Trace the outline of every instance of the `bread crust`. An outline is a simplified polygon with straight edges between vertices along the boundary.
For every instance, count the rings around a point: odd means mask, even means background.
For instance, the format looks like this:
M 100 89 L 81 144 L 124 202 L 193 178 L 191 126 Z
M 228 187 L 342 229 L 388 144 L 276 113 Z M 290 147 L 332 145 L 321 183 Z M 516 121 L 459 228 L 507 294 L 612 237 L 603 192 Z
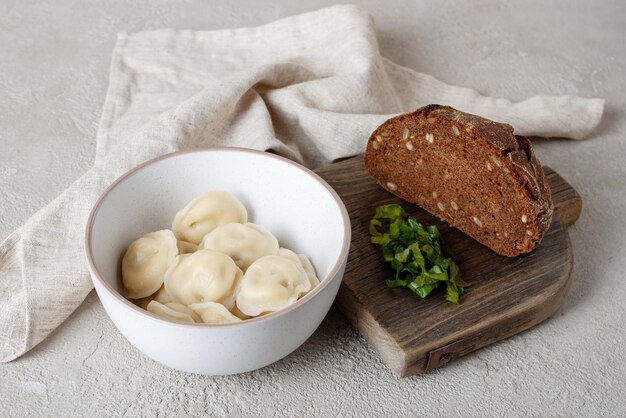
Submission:
M 373 132 L 369 139 L 365 155 L 365 169 L 381 186 L 404 199 L 420 206 L 471 236 L 486 246 L 503 255 L 511 257 L 532 251 L 541 240 L 549 228 L 553 213 L 553 207 L 550 188 L 542 168 L 533 151 L 530 142 L 526 137 L 514 135 L 513 129 L 510 125 L 493 121 L 446 106 L 431 104 L 415 111 L 397 116 L 388 120 Z M 438 143 L 466 138 L 463 146 L 471 146 L 492 159 L 508 175 L 512 176 L 512 187 L 503 191 L 503 199 L 510 198 L 524 208 L 523 226 L 515 224 L 515 228 L 525 227 L 526 234 L 516 242 L 507 243 L 485 235 L 470 225 L 457 222 L 445 211 L 440 211 L 424 198 L 425 190 L 419 190 L 420 186 L 407 181 L 416 163 L 410 159 L 419 160 L 420 152 L 408 153 L 397 145 L 403 142 L 412 150 L 413 146 L 406 136 L 406 126 L 420 126 L 445 127 L 451 138 L 443 138 L 439 133 L 437 142 L 426 136 L 432 143 L 431 147 L 437 147 Z M 400 190 L 392 181 L 395 175 L 403 181 Z M 512 226 L 503 224 L 499 226 L 503 234 L 511 230 Z M 433 195 L 437 195 L 437 187 L 433 186 Z M 470 175 L 470 173 L 456 173 L 460 175 Z

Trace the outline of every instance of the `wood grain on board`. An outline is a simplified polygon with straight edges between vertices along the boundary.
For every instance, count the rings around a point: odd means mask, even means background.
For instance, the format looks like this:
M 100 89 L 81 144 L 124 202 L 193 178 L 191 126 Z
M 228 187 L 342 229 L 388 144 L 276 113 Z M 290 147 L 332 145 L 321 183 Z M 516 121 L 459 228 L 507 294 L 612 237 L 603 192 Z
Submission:
M 468 353 L 534 326 L 552 315 L 562 303 L 568 291 L 573 261 L 571 247 L 565 226 L 575 222 L 581 212 L 582 201 L 578 193 L 553 170 L 544 166 L 552 192 L 556 210 L 552 225 L 539 246 L 530 254 L 515 258 L 508 258 L 497 254 L 418 207 L 401 200 L 377 185 L 363 169 L 362 155 L 316 170 L 341 196 L 349 212 L 352 225 L 352 241 L 345 276 L 335 303 L 349 320 L 369 342 L 389 367 L 400 376 L 407 376 L 430 370 Z M 421 299 L 406 288 L 386 288 L 386 280 L 393 274 L 391 269 L 383 263 L 380 248 L 370 243 L 368 227 L 376 206 L 389 203 L 399 203 L 420 222 L 439 225 L 443 237 L 461 268 L 462 277 L 473 284 L 463 296 L 460 306 L 445 302 L 443 291 L 438 290 L 426 299 Z

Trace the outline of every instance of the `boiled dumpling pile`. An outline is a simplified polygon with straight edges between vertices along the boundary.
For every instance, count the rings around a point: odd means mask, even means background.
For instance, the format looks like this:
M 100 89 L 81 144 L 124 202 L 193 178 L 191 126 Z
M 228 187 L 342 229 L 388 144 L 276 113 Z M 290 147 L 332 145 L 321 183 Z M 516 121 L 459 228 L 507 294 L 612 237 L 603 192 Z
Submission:
M 171 229 L 151 232 L 131 243 L 122 260 L 122 281 L 128 298 L 141 307 L 164 318 L 193 323 L 225 324 L 238 322 L 282 309 L 294 303 L 320 283 L 308 257 L 280 247 L 277 239 L 262 226 L 249 222 L 246 208 L 235 196 L 223 191 L 211 191 L 195 199 L 176 214 Z

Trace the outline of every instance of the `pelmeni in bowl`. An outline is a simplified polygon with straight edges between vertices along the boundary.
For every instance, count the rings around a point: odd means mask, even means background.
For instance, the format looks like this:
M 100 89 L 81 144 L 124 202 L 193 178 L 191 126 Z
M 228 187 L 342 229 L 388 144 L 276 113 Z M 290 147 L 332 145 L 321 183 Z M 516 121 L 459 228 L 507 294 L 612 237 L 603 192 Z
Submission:
M 268 365 L 291 353 L 311 335 L 327 313 L 338 290 L 346 263 L 350 240 L 350 223 L 345 207 L 335 192 L 317 175 L 303 167 L 281 157 L 252 150 L 229 148 L 214 148 L 167 155 L 143 164 L 124 175 L 106 190 L 93 208 L 87 225 L 86 250 L 90 271 L 95 287 L 107 313 L 120 331 L 131 343 L 151 358 L 178 370 L 214 375 L 240 373 Z M 123 260 L 132 243 L 153 231 L 159 234 L 143 244 L 163 256 L 150 263 L 156 277 L 166 265 L 162 286 L 155 279 L 130 281 L 127 289 L 122 279 Z M 232 223 L 243 225 L 253 223 L 260 242 L 268 245 L 266 250 L 255 248 L 235 251 L 219 239 L 204 239 L 211 232 Z M 195 258 L 197 254 L 216 263 L 220 269 L 231 273 L 232 282 L 209 288 L 199 284 L 200 295 L 188 296 L 187 289 L 198 290 L 193 282 L 180 281 L 181 271 L 204 271 Z M 233 203 L 236 219 L 214 222 L 219 216 L 203 216 L 204 210 L 194 210 L 207 202 L 195 203 L 179 217 L 181 210 L 209 191 L 224 191 L 237 199 L 243 207 Z M 268 269 L 284 269 L 270 262 L 273 257 L 291 261 L 286 269 L 288 275 L 272 282 Z M 297 255 L 305 254 L 314 267 L 315 280 L 309 273 L 307 263 Z M 264 242 L 264 229 L 275 237 L 277 242 Z M 126 264 L 142 264 L 130 254 Z M 257 296 L 264 291 L 267 297 L 262 301 Z M 131 291 L 136 304 L 126 298 Z

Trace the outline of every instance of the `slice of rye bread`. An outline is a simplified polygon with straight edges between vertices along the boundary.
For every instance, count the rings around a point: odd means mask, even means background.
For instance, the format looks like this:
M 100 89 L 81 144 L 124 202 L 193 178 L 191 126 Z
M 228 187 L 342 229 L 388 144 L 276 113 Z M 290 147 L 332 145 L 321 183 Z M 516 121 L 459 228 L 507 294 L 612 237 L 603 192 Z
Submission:
M 532 251 L 540 241 L 550 225 L 553 209 L 550 190 L 544 173 L 527 137 L 515 136 L 510 125 L 496 122 L 440 105 L 428 105 L 413 112 L 400 115 L 385 122 L 373 132 L 368 142 L 364 161 L 367 172 L 384 188 L 403 199 L 416 204 L 462 231 L 499 254 L 512 257 Z

